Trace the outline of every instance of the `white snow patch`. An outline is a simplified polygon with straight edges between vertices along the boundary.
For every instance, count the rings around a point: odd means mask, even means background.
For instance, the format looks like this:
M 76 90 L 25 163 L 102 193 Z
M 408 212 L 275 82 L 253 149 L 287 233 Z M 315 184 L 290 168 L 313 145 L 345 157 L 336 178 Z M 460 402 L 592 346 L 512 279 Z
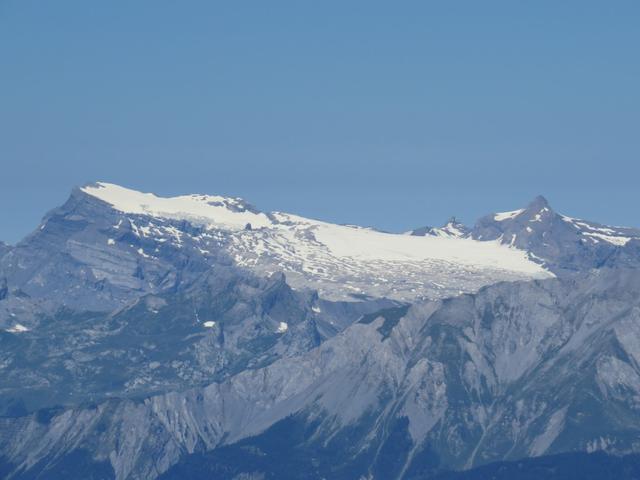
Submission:
M 276 331 L 278 332 L 276 333 L 283 333 L 287 331 L 288 329 L 288 324 L 285 322 L 280 322 L 278 327 Z
M 110 237 L 107 241 L 107 244 L 111 246 L 114 245 L 115 245 L 115 240 L 111 238 Z
M 13 333 L 20 333 L 29 331 L 29 328 L 28 328 L 23 325 L 19 323 L 17 323 L 12 327 L 11 327 L 5 330 L 8 332 Z
M 256 213 L 242 209 L 243 202 L 239 199 L 217 196 L 195 194 L 167 198 L 157 196 L 151 193 L 144 193 L 107 183 L 100 182 L 90 186 L 82 187 L 82 191 L 111 205 L 117 210 L 125 213 L 147 215 L 163 218 L 182 220 L 187 220 L 193 223 L 205 225 L 220 226 L 230 229 L 244 229 L 249 222 L 253 228 L 269 226 L 271 222 L 265 213 Z
M 166 232 L 174 237 L 176 241 L 177 245 L 177 246 L 181 248 L 182 242 L 182 237 L 183 233 L 179 230 L 176 228 L 172 226 L 165 226 L 167 227 L 163 227 Z
M 591 240 L 597 243 L 601 240 L 617 246 L 624 246 L 633 238 L 638 238 L 636 237 L 629 237 L 619 234 L 623 232 L 613 230 L 617 227 L 611 227 L 595 225 L 582 220 L 563 215 L 561 215 L 562 220 L 570 224 L 575 228 L 580 231 L 581 234 L 590 237 Z
M 627 244 L 631 239 L 630 237 L 617 236 L 613 236 L 592 232 L 582 232 L 582 234 L 590 237 L 594 237 L 600 239 L 617 246 L 623 246 Z
M 616 443 L 609 437 L 605 437 L 601 436 L 587 442 L 586 449 L 587 453 L 592 453 L 596 451 L 601 451 L 599 450 L 605 451 L 611 446 Z
M 494 216 L 494 220 L 499 221 L 503 221 L 505 220 L 514 218 L 521 214 L 525 210 L 523 209 L 513 211 L 496 213 Z

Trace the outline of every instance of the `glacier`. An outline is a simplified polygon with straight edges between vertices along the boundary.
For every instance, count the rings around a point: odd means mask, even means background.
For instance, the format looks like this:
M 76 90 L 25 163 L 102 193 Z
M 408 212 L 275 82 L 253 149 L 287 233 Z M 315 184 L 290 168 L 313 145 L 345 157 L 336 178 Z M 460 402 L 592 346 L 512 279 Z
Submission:
M 619 456 L 640 453 L 640 230 L 609 226 L 556 213 L 542 196 L 523 208 L 485 216 L 470 228 L 452 219 L 441 227 L 424 227 L 398 234 L 350 225 L 338 225 L 281 212 L 262 212 L 243 199 L 199 194 L 165 198 L 101 182 L 74 189 L 67 203 L 50 211 L 33 233 L 15 245 L 0 245 L 0 475 L 9 478 L 83 478 L 148 479 L 195 478 L 426 479 L 495 462 L 576 452 L 602 452 Z

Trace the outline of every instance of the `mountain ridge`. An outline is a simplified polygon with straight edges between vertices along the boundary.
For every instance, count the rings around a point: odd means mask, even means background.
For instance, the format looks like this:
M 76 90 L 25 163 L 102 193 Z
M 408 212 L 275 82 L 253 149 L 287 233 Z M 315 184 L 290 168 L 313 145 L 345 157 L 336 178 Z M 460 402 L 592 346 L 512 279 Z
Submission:
M 259 461 L 260 471 L 246 470 L 269 443 L 283 448 L 269 451 L 276 463 L 312 460 L 317 477 L 416 480 L 443 470 L 471 468 L 492 462 L 574 451 L 602 451 L 620 455 L 640 452 L 638 406 L 640 395 L 640 249 L 635 230 L 601 225 L 557 214 L 541 196 L 523 209 L 486 215 L 470 230 L 452 219 L 441 229 L 424 229 L 420 235 L 390 234 L 355 226 L 339 226 L 280 212 L 264 213 L 238 198 L 196 195 L 167 199 L 126 189 L 91 184 L 103 195 L 115 190 L 120 197 L 99 198 L 77 188 L 65 204 L 47 213 L 39 227 L 0 258 L 0 465 L 15 479 L 38 477 L 74 465 L 106 478 L 153 480 L 167 471 L 203 461 L 231 478 L 274 478 L 279 469 Z
M 635 360 L 640 354 L 630 336 L 638 339 L 638 271 L 611 271 L 586 278 L 586 283 L 556 279 L 491 285 L 474 294 L 415 305 L 384 333 L 384 317 L 368 323 L 357 323 L 300 356 L 283 357 L 257 370 L 246 370 L 206 387 L 149 397 L 142 405 L 121 400 L 54 414 L 49 426 L 38 424 L 37 415 L 2 420 L 5 431 L 22 432 L 19 443 L 55 462 L 61 452 L 70 451 L 66 437 L 52 438 L 41 434 L 49 429 L 72 432 L 103 452 L 98 460 L 117 444 L 117 431 L 135 431 L 134 447 L 123 445 L 111 460 L 118 478 L 142 477 L 153 478 L 152 472 L 179 460 L 181 451 L 213 450 L 258 435 L 292 415 L 322 438 L 332 438 L 350 425 L 360 432 L 349 440 L 354 446 L 334 462 L 349 470 L 352 453 L 362 450 L 367 465 L 375 466 L 380 459 L 375 452 L 394 440 L 383 432 L 395 425 L 408 444 L 390 478 L 400 478 L 412 471 L 427 456 L 436 454 L 442 467 L 465 468 L 501 459 L 561 452 L 573 448 L 596 448 L 619 453 L 634 451 L 634 408 L 640 377 Z M 159 457 L 131 456 L 131 448 L 143 453 L 170 439 L 173 446 Z M 592 398 L 620 402 L 617 409 L 589 411 Z M 9 460 L 16 465 L 30 465 L 19 448 Z M 565 388 L 586 381 L 590 385 L 583 392 Z M 6 442 L 17 441 L 13 437 L 0 439 L 0 451 L 9 451 Z M 149 418 L 148 426 L 138 424 L 141 418 Z M 574 308 L 574 315 L 566 315 L 567 308 Z M 606 313 L 607 322 L 598 318 Z
M 279 212 L 264 214 L 242 200 L 213 196 L 189 195 L 166 199 L 106 184 L 93 184 L 87 187 L 74 189 L 67 202 L 47 214 L 38 228 L 0 258 L 0 270 L 8 285 L 8 300 L 0 305 L 0 329 L 18 315 L 29 328 L 44 314 L 63 307 L 105 311 L 122 306 L 141 295 L 185 288 L 214 265 L 234 265 L 264 276 L 283 270 L 293 288 L 318 290 L 321 297 L 337 301 L 384 297 L 399 301 L 422 297 L 440 297 L 474 290 L 493 281 L 553 276 L 523 252 L 489 242 L 450 238 L 421 239 L 399 234 L 388 234 L 365 228 L 335 225 Z

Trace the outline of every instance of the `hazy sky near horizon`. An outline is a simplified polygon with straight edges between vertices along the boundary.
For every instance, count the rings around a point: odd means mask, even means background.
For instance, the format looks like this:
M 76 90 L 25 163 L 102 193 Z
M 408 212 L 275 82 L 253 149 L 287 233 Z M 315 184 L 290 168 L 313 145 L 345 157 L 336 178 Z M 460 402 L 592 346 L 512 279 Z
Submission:
M 208 1 L 66 1 L 0 0 L 0 240 L 15 242 L 34 229 L 45 212 L 65 201 L 72 187 L 99 179 L 165 195 L 195 192 L 242 196 L 263 210 L 280 210 L 341 223 L 354 223 L 398 231 L 427 224 L 440 224 L 453 214 L 468 224 L 489 211 L 516 209 L 541 193 L 561 212 L 606 223 L 640 226 L 640 28 L 640 1 L 578 1 L 316 1 L 230 2 Z

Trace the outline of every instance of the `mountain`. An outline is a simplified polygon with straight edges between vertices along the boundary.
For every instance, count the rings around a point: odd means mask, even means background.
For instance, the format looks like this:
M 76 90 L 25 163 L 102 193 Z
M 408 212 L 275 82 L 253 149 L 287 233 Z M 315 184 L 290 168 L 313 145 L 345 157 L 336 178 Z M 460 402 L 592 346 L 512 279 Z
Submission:
M 428 236 L 458 238 L 468 238 L 471 232 L 470 229 L 463 224 L 457 221 L 455 217 L 451 217 L 446 224 L 441 227 L 423 227 L 407 232 L 411 235 L 416 236 Z
M 104 183 L 99 183 L 74 190 L 68 201 L 45 216 L 39 227 L 0 259 L 0 270 L 7 281 L 9 296 L 0 306 L 0 327 L 12 328 L 14 319 L 19 317 L 27 328 L 33 328 L 41 318 L 63 308 L 105 312 L 121 307 L 142 295 L 176 291 L 186 288 L 216 265 L 227 265 L 251 271 L 261 276 L 284 271 L 292 288 L 317 290 L 321 297 L 330 300 L 352 300 L 360 298 L 387 298 L 399 301 L 439 297 L 475 290 L 496 281 L 549 277 L 553 275 L 528 258 L 525 252 L 488 242 L 454 238 L 418 238 L 357 227 L 336 225 L 278 212 L 262 213 L 241 199 L 201 195 L 163 198 Z
M 0 474 L 10 478 L 94 478 L 147 479 L 166 478 L 425 479 L 481 467 L 496 462 L 574 452 L 638 453 L 640 378 L 640 278 L 637 230 L 601 226 L 556 214 L 541 196 L 523 210 L 489 215 L 468 230 L 453 220 L 443 227 L 394 235 L 360 227 L 335 225 L 289 214 L 261 211 L 241 199 L 203 195 L 163 198 L 100 182 L 74 190 L 68 202 L 46 215 L 41 225 L 0 259 L 0 360 Z
M 354 226 L 337 225 L 279 212 L 262 213 L 239 199 L 205 196 L 162 198 L 125 189 L 110 184 L 97 184 L 81 189 L 84 193 L 101 200 L 123 214 L 123 221 L 139 218 L 151 236 L 140 230 L 141 237 L 162 238 L 166 244 L 193 242 L 204 255 L 222 251 L 238 265 L 260 274 L 283 271 L 294 288 L 315 288 L 323 298 L 349 300 L 356 296 L 383 297 L 401 300 L 448 295 L 462 291 L 472 291 L 495 281 L 552 276 L 529 258 L 523 252 L 469 239 L 439 238 L 415 238 Z M 177 226 L 180 238 L 163 233 L 158 221 L 164 222 L 170 219 L 200 226 L 198 231 L 184 230 Z
M 108 313 L 61 311 L 42 320 L 36 329 L 0 332 L 1 358 L 5 365 L 11 365 L 0 379 L 0 412 L 11 416 L 64 405 L 76 405 L 88 400 L 95 402 L 112 398 L 138 398 L 172 390 L 183 390 L 227 378 L 240 371 L 263 366 L 283 356 L 294 356 L 311 349 L 340 331 L 363 314 L 389 304 L 383 301 L 340 304 L 325 301 L 312 294 L 294 292 L 286 283 L 282 273 L 263 279 L 225 267 L 215 267 L 198 283 L 180 292 L 145 296 L 121 309 Z
M 479 219 L 472 228 L 467 227 L 453 218 L 442 227 L 423 227 L 407 232 L 411 235 L 462 238 L 470 238 L 481 241 L 494 241 L 528 252 L 529 258 L 543 265 L 555 274 L 564 275 L 591 268 L 612 267 L 638 267 L 640 256 L 640 229 L 634 228 L 608 226 L 559 214 L 554 211 L 544 197 L 538 196 L 524 208 L 516 210 L 491 214 Z
M 149 397 L 143 401 L 113 399 L 90 406 L 57 410 L 42 417 L 41 413 L 1 420 L 0 451 L 9 452 L 5 460 L 18 470 L 37 465 L 57 465 L 78 449 L 80 438 L 96 462 L 110 462 L 118 478 L 148 478 L 196 454 L 240 474 L 248 459 L 240 454 L 246 450 L 260 457 L 263 445 L 282 446 L 269 451 L 270 460 L 282 466 L 299 457 L 320 459 L 316 473 L 302 478 L 352 478 L 371 475 L 375 478 L 414 478 L 446 468 L 465 468 L 497 460 L 577 450 L 603 449 L 617 454 L 635 451 L 640 419 L 636 412 L 640 389 L 638 338 L 640 277 L 637 271 L 604 271 L 581 281 L 549 280 L 488 286 L 476 294 L 385 310 L 376 315 L 368 315 L 339 334 L 301 355 L 280 358 L 261 368 L 244 370 L 225 380 L 199 388 Z M 124 443 L 120 432 L 129 432 Z
M 497 240 L 501 243 L 528 251 L 532 257 L 540 259 L 554 272 L 575 271 L 606 266 L 638 267 L 640 240 L 640 229 L 607 226 L 558 214 L 549 205 L 544 197 L 539 196 L 523 209 L 489 215 L 479 220 L 472 230 L 471 237 L 478 240 Z

